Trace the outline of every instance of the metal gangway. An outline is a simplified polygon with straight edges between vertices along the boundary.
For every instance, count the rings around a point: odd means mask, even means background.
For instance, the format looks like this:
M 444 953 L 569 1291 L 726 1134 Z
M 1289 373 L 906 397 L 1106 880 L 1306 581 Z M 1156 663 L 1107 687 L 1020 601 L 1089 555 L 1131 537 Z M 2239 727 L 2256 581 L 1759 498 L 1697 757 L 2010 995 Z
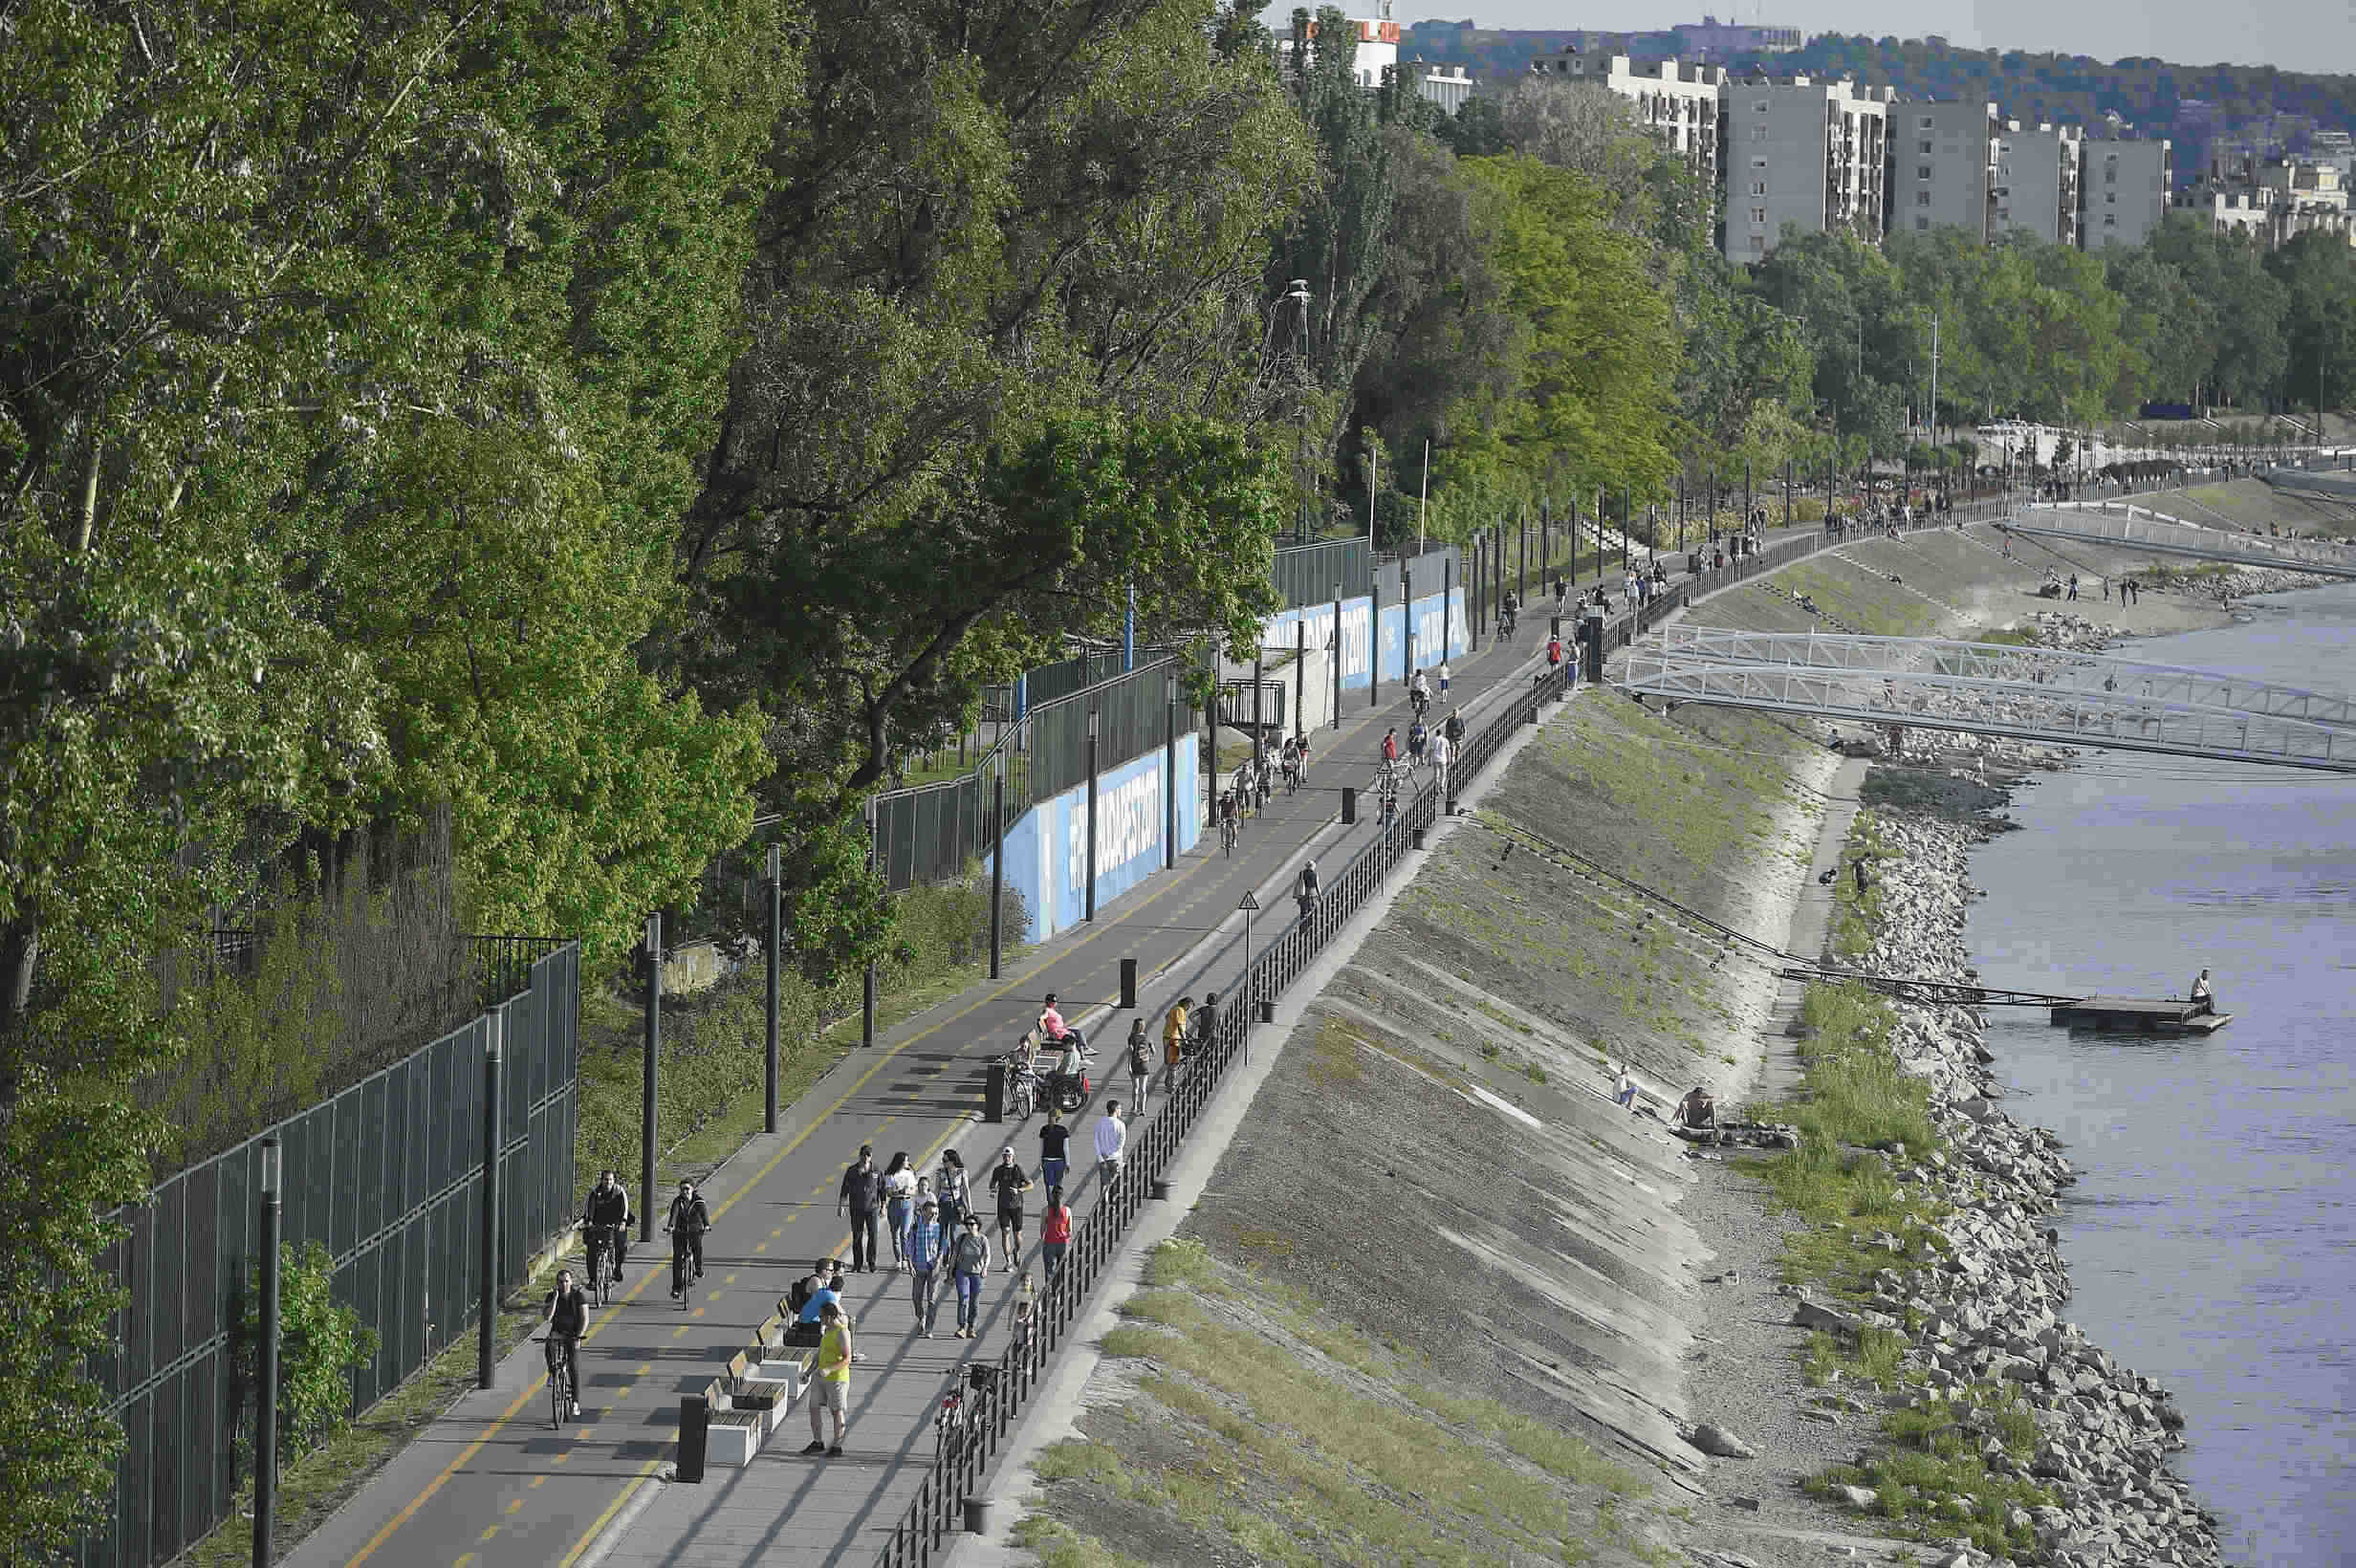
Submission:
M 2077 508 L 2034 507 L 2017 512 L 2011 519 L 1994 525 L 1999 530 L 2036 538 L 2046 538 L 2250 567 L 2278 569 L 2345 579 L 2356 579 L 2356 552 L 2321 544 L 2301 544 L 2134 512 L 2111 513 Z
M 1920 727 L 2057 744 L 2339 772 L 2356 772 L 2356 704 L 2345 696 L 2095 654 L 1924 639 L 1717 630 L 1679 625 L 1630 646 L 1619 684 L 1632 696 L 1797 713 L 1883 727 Z

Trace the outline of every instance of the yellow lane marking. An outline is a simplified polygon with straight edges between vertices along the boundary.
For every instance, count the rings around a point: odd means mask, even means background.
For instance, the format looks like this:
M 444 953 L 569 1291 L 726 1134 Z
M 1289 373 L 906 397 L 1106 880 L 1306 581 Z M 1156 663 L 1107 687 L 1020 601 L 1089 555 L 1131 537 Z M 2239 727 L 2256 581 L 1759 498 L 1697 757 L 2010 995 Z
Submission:
M 463 1555 L 454 1561 L 451 1568 L 469 1568 L 476 1561 L 477 1554 L 470 1552 Z
M 646 1461 L 633 1479 L 622 1489 L 614 1500 L 592 1523 L 586 1532 L 559 1561 L 557 1568 L 571 1568 L 641 1486 L 653 1475 L 664 1461 L 663 1456 L 659 1455 Z
M 545 1484 L 547 1478 L 545 1474 L 535 1476 L 529 1482 L 528 1489 L 536 1489 Z
M 484 1531 L 478 1539 L 483 1542 L 488 1542 L 498 1535 L 501 1527 L 495 1524 Z
M 513 1498 L 506 1505 L 505 1512 L 511 1514 L 520 1512 L 524 1500 L 520 1498 Z
M 644 1362 L 636 1367 L 632 1372 L 632 1377 L 642 1377 L 651 1372 L 651 1362 Z
M 685 1324 L 681 1324 L 673 1330 L 673 1339 L 684 1337 L 688 1331 L 688 1326 Z
M 769 1244 L 766 1240 L 756 1244 L 753 1250 L 756 1253 L 762 1253 L 767 1252 L 769 1248 Z

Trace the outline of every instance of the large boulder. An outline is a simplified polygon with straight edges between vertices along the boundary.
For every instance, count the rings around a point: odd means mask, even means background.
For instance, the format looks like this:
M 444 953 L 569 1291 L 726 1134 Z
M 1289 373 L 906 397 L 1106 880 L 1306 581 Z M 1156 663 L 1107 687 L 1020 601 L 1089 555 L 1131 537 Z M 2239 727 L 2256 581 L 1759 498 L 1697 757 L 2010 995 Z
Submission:
M 1756 1457 L 1756 1449 L 1734 1433 L 1713 1424 L 1704 1423 L 1694 1427 L 1688 1440 L 1693 1447 L 1706 1453 L 1721 1458 L 1749 1459 Z

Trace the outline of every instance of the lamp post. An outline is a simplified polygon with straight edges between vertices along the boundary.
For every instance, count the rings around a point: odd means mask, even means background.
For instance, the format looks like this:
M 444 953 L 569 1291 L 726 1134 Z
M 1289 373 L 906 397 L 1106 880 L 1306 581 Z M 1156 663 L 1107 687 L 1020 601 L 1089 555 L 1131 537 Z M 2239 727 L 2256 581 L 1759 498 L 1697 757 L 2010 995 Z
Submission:
M 257 1407 L 254 1442 L 255 1487 L 251 1552 L 253 1568 L 270 1568 L 274 1507 L 280 1301 L 279 1265 L 281 1207 L 281 1144 L 275 1134 L 265 1136 L 260 1144 L 258 1283 L 260 1328 L 257 1354 Z
M 1331 653 L 1332 701 L 1331 725 L 1338 731 L 1342 725 L 1343 640 L 1342 629 L 1342 587 L 1338 579 L 1332 586 L 1333 626 L 1330 646 Z
M 1085 919 L 1092 924 L 1096 918 L 1096 889 L 1098 852 L 1098 777 L 1099 710 L 1092 705 L 1087 711 L 1086 737 L 1087 790 L 1086 796 Z
M 778 1078 L 780 1026 L 780 951 L 782 933 L 781 845 L 773 842 L 767 853 L 768 920 L 765 975 L 765 1132 L 774 1135 L 778 1127 Z
M 993 838 L 991 902 L 989 916 L 990 950 L 990 979 L 1000 978 L 1005 838 L 1005 788 L 1006 753 L 1001 750 L 992 787 L 992 817 Z
M 478 1281 L 478 1386 L 487 1389 L 493 1385 L 495 1370 L 501 1209 L 499 1150 L 504 1115 L 502 1101 L 504 1010 L 501 1006 L 489 1014 L 485 1055 L 485 1081 L 481 1190 L 480 1277 Z
M 641 1196 L 641 1244 L 651 1244 L 657 1132 L 657 1083 L 662 980 L 662 917 L 659 911 L 649 915 L 644 925 L 644 945 L 647 982 L 643 1050 Z
M 1166 729 L 1164 767 L 1165 781 L 1164 864 L 1166 871 L 1174 867 L 1176 826 L 1176 781 L 1175 769 L 1177 716 L 1176 693 L 1177 684 L 1174 675 L 1165 675 Z

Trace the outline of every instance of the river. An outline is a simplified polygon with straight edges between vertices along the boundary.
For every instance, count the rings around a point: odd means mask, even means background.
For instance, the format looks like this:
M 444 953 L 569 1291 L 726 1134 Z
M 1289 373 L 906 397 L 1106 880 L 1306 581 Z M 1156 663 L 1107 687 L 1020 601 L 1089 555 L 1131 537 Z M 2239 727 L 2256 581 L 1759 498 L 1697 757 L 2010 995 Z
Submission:
M 2177 1464 L 2223 1522 L 2218 1533 L 2230 1562 L 2304 1567 L 2356 1562 L 2356 779 L 2108 752 L 2016 793 L 2013 814 L 2026 830 L 2000 838 L 1974 856 L 1974 878 L 1991 893 L 1971 917 L 1974 960 L 1987 983 L 2047 991 L 2182 995 L 2199 968 L 2210 966 L 2229 1026 L 2209 1038 L 2127 1042 L 2052 1031 L 2038 1012 L 1996 1010 L 1988 1037 L 2016 1119 L 2055 1129 L 2081 1175 L 2059 1221 L 2075 1290 L 2071 1313 L 2098 1344 L 2176 1391 L 2192 1446 Z M 2126 644 L 2122 655 L 2340 692 L 2356 690 L 2356 585 L 2254 600 L 2252 622 Z

